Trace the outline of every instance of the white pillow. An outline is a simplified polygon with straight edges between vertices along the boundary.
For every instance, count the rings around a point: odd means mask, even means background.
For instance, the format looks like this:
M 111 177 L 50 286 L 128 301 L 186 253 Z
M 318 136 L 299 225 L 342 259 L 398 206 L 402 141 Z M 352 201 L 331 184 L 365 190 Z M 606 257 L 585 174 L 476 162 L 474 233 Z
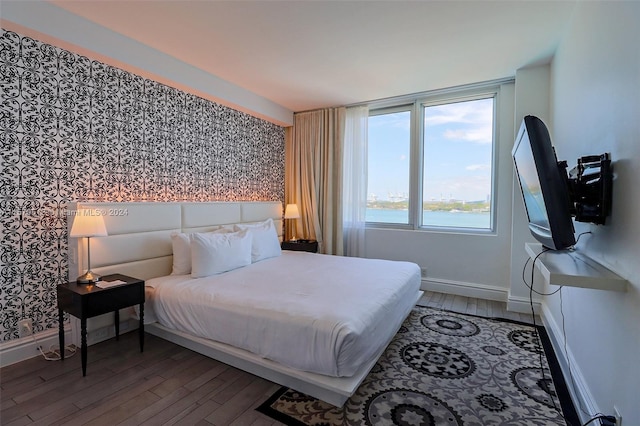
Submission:
M 243 230 L 247 230 L 251 233 L 253 238 L 252 243 L 251 258 L 254 263 L 264 259 L 280 256 L 282 252 L 280 242 L 272 219 L 270 218 L 263 222 L 252 224 L 236 224 L 234 228 L 238 231 Z
M 198 278 L 218 274 L 235 269 L 246 266 L 251 264 L 251 249 L 252 235 L 246 231 L 230 233 L 215 233 L 193 234 L 191 238 L 191 277 Z
M 171 275 L 186 275 L 191 273 L 191 250 L 190 243 L 192 234 L 186 233 L 173 232 L 171 236 L 173 251 L 173 266 Z M 229 233 L 234 232 L 233 228 L 229 225 L 209 232 L 214 233 Z
M 171 275 L 185 275 L 191 273 L 191 257 L 190 238 L 190 234 L 174 232 L 171 235 L 173 250 L 173 266 Z

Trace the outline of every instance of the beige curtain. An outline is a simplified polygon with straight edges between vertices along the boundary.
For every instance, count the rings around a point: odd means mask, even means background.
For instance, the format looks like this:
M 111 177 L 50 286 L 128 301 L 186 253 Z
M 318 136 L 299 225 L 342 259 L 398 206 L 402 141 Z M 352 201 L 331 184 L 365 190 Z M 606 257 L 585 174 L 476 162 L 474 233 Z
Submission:
M 290 238 L 292 234 L 291 226 L 296 226 L 295 235 L 299 238 L 314 239 L 319 242 L 319 253 L 343 255 L 342 216 L 342 141 L 344 133 L 345 108 L 341 107 L 294 114 L 294 127 L 287 129 L 286 138 L 285 199 L 287 204 L 297 204 L 300 210 L 301 220 L 288 220 L 285 237 Z

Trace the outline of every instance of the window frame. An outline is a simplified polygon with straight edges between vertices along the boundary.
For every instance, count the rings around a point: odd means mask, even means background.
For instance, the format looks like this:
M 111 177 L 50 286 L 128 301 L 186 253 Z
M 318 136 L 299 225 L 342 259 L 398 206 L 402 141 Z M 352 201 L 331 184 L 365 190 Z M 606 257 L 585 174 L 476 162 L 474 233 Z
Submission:
M 408 223 L 404 224 L 381 222 L 365 222 L 366 228 L 378 228 L 464 234 L 495 235 L 497 227 L 497 185 L 500 108 L 500 85 L 513 80 L 502 81 L 473 85 L 418 94 L 369 103 L 369 116 L 410 110 L 411 127 L 410 134 L 409 188 Z M 424 141 L 424 108 L 432 106 L 484 99 L 493 98 L 493 137 L 491 157 L 491 187 L 490 220 L 489 228 L 450 227 L 427 225 L 423 224 Z

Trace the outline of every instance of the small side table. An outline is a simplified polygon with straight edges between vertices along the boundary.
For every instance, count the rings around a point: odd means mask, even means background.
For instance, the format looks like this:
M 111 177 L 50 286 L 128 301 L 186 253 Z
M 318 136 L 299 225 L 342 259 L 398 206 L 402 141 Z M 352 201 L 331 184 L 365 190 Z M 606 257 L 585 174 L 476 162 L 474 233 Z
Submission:
M 295 240 L 293 241 L 282 241 L 281 247 L 283 250 L 302 251 L 314 253 L 318 253 L 318 242 L 315 240 Z
M 75 282 L 57 285 L 57 296 L 59 319 L 59 340 L 61 357 L 64 361 L 64 336 L 63 313 L 67 312 L 81 320 L 81 352 L 83 376 L 86 376 L 87 352 L 87 319 L 110 312 L 114 313 L 116 339 L 119 339 L 119 309 L 139 304 L 140 308 L 139 331 L 140 350 L 143 351 L 144 345 L 144 324 L 143 320 L 144 314 L 145 290 L 144 281 L 139 279 L 119 274 L 114 274 L 101 277 L 103 282 L 121 280 L 127 283 L 106 288 L 101 288 L 94 284 L 79 284 Z

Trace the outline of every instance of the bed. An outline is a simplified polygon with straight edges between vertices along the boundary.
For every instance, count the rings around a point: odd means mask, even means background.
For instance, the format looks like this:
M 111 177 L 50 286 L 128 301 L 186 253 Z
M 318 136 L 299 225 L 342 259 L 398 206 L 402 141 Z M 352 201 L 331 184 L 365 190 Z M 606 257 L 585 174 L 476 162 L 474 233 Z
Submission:
M 278 238 L 282 237 L 282 205 L 278 202 L 214 203 L 76 203 L 69 206 L 71 210 L 89 208 L 103 212 L 109 236 L 91 239 L 92 269 L 101 274 L 116 272 L 144 279 L 147 286 L 146 318 L 155 321 L 145 326 L 145 331 L 264 378 L 308 394 L 340 407 L 355 391 L 386 347 L 420 296 L 420 269 L 413 263 L 352 258 L 286 251 L 220 274 L 197 276 L 175 272 L 171 234 L 210 233 L 226 227 L 267 222 L 273 223 Z M 81 269 L 83 246 L 78 246 L 78 263 L 71 263 L 70 276 Z

